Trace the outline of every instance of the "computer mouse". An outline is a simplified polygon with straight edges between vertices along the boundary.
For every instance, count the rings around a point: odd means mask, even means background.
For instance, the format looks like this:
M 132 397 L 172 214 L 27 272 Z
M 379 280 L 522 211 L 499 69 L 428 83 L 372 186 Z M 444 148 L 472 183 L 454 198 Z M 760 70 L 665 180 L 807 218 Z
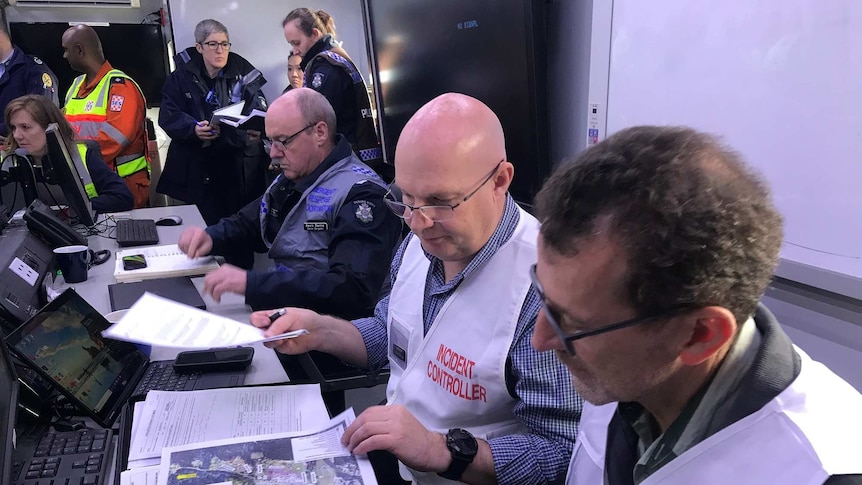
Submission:
M 159 219 L 154 223 L 158 226 L 176 226 L 182 224 L 182 217 L 175 215 L 169 215 L 171 216 L 166 216 Z

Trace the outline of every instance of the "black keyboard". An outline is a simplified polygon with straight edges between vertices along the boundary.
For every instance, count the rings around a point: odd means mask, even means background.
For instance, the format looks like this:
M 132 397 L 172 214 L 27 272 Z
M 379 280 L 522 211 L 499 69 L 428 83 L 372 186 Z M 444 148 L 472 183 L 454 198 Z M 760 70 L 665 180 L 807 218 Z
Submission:
M 153 361 L 150 365 L 133 393 L 134 396 L 144 395 L 150 390 L 173 391 L 181 391 L 194 390 L 198 377 L 202 374 L 198 373 L 184 374 L 175 374 L 173 367 L 173 361 Z
M 35 447 L 31 446 L 21 446 L 16 449 L 13 462 L 12 480 L 15 485 L 60 484 L 100 485 L 107 482 L 106 477 L 109 470 L 112 442 L 111 430 L 84 429 L 75 431 L 61 432 L 47 432 L 39 436 L 34 436 L 31 443 L 35 443 Z
M 120 219 L 116 221 L 115 233 L 117 244 L 122 247 L 158 244 L 159 238 L 155 221 L 150 219 Z

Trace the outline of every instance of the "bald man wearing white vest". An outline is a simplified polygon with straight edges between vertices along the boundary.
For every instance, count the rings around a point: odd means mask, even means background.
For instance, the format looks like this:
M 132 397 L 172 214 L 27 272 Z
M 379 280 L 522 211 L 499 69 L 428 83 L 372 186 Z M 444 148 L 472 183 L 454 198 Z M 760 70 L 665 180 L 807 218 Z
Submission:
M 400 461 L 401 477 L 419 483 L 476 483 L 535 484 L 562 481 L 567 467 L 582 403 L 564 369 L 552 355 L 537 353 L 529 343 L 540 302 L 530 282 L 528 270 L 536 258 L 537 220 L 517 206 L 508 192 L 515 168 L 507 159 L 502 128 L 496 115 L 478 100 L 459 94 L 444 94 L 419 109 L 405 126 L 399 138 L 395 158 L 395 180 L 384 200 L 391 210 L 406 221 L 411 230 L 392 261 L 392 293 L 377 303 L 374 316 L 350 322 L 291 307 L 270 326 L 267 311 L 253 314 L 250 321 L 273 334 L 297 328 L 309 329 L 309 335 L 276 344 L 278 351 L 293 354 L 315 349 L 330 353 L 353 365 L 374 370 L 390 364 L 387 405 L 367 408 L 345 432 L 342 442 L 355 454 L 386 449 Z

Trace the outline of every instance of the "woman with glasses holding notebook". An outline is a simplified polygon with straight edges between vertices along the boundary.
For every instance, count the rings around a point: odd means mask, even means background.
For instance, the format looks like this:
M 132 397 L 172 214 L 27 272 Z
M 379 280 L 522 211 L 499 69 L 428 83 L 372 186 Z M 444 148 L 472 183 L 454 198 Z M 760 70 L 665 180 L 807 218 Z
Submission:
M 266 81 L 257 69 L 241 56 L 231 51 L 231 43 L 227 28 L 217 20 L 207 19 L 198 23 L 195 29 L 195 45 L 179 53 L 175 59 L 177 68 L 168 78 L 163 88 L 159 124 L 172 139 L 164 169 L 156 191 L 186 202 L 196 204 L 207 224 L 215 224 L 220 218 L 230 216 L 247 203 L 259 197 L 265 189 L 264 175 L 269 161 L 262 148 L 257 134 L 219 124 L 210 125 L 214 110 L 239 102 L 245 102 L 243 114 L 255 109 L 266 110 L 266 100 L 260 89 Z

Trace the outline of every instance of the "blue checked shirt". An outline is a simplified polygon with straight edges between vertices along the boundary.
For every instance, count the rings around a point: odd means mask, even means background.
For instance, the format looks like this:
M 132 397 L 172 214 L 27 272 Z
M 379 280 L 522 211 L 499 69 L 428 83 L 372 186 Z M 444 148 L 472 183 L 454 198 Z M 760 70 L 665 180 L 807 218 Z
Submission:
M 566 369 L 551 352 L 539 353 L 533 349 L 530 340 L 540 306 L 539 296 L 531 289 L 521 309 L 514 340 L 509 348 L 508 372 L 515 380 L 514 384 L 507 374 L 507 384 L 521 400 L 514 408 L 515 414 L 532 433 L 528 434 L 503 436 L 488 440 L 493 457 L 498 484 L 534 484 L 563 481 L 571 455 L 583 403 L 575 391 L 570 377 Z M 508 196 L 503 216 L 491 238 L 467 266 L 449 282 L 445 281 L 442 261 L 425 252 L 431 263 L 426 282 L 423 310 L 424 328 L 426 334 L 438 312 L 462 282 L 493 257 L 496 252 L 513 234 L 520 217 L 516 203 Z M 388 340 L 386 328 L 389 300 L 387 295 L 377 303 L 374 316 L 353 321 L 362 335 L 367 349 L 369 369 L 378 369 L 388 364 Z M 412 233 L 402 243 L 392 261 L 391 270 L 393 284 Z

